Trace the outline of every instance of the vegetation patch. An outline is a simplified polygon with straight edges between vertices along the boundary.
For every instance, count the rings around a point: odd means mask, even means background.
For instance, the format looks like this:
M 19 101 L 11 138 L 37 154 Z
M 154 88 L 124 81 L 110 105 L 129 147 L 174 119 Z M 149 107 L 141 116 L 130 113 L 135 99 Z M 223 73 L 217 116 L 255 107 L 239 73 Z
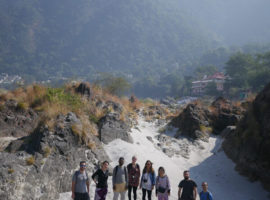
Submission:
M 28 107 L 26 103 L 22 102 L 19 102 L 17 105 L 17 110 L 23 110 L 21 111 L 27 110 Z
M 8 174 L 11 174 L 15 172 L 15 170 L 11 168 L 8 169 Z
M 51 148 L 47 146 L 47 148 L 46 146 L 43 151 L 43 155 L 46 159 L 51 153 Z
M 29 165 L 33 165 L 35 163 L 35 159 L 34 156 L 30 156 L 32 157 L 26 158 L 26 164 Z
M 209 134 L 213 132 L 213 131 L 212 127 L 207 127 L 203 125 L 200 125 L 200 131 L 204 133 L 208 133 Z

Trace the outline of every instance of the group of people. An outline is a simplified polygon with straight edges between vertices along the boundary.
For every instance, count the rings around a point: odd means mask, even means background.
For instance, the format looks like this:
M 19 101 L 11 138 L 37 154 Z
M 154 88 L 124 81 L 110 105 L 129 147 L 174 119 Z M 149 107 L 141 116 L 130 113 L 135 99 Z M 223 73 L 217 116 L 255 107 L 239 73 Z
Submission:
M 171 188 L 169 178 L 165 173 L 165 169 L 163 167 L 159 167 L 157 177 L 150 160 L 147 160 L 141 174 L 140 166 L 137 162 L 137 156 L 132 156 L 132 162 L 126 166 L 124 164 L 124 157 L 119 157 L 119 164 L 114 168 L 112 176 L 112 182 L 114 195 L 113 196 L 113 200 L 118 200 L 119 196 L 121 200 L 125 200 L 127 190 L 128 192 L 128 199 L 137 199 L 137 188 L 142 189 L 142 200 L 151 200 L 152 196 L 152 191 L 154 190 L 158 200 L 168 200 L 171 192 Z M 74 173 L 72 180 L 72 199 L 77 200 L 90 200 L 89 194 L 90 182 L 86 169 L 86 161 L 80 161 L 80 169 Z M 104 161 L 100 169 L 97 170 L 91 177 L 96 185 L 95 196 L 94 200 L 105 200 L 108 192 L 108 182 L 107 184 L 109 173 L 108 168 L 109 164 L 108 161 Z M 197 185 L 189 176 L 189 171 L 183 171 L 184 179 L 179 183 L 178 198 L 180 200 L 196 200 L 197 196 Z M 199 194 L 200 200 L 213 200 L 212 194 L 208 190 L 208 184 L 205 182 L 202 183 L 202 190 Z

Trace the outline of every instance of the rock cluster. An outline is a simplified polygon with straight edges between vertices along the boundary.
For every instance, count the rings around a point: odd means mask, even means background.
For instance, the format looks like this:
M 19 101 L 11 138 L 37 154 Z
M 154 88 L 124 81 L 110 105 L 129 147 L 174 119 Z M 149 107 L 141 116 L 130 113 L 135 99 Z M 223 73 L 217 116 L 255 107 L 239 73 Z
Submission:
M 34 111 L 23 103 L 19 103 L 13 100 L 7 100 L 0 107 L 0 199 L 10 200 L 25 199 L 37 199 L 41 200 L 54 199 L 58 199 L 60 193 L 71 191 L 71 178 L 75 170 L 77 170 L 80 161 L 85 160 L 88 166 L 87 171 L 91 172 L 95 168 L 99 166 L 99 162 L 106 160 L 110 161 L 103 147 L 103 143 L 107 143 L 118 138 L 132 143 L 132 139 L 129 133 L 131 127 L 134 123 L 125 112 L 124 107 L 119 103 L 107 99 L 97 98 L 91 95 L 91 90 L 88 84 L 82 83 L 75 90 L 83 96 L 89 97 L 89 105 L 104 112 L 105 116 L 101 118 L 89 118 L 87 122 L 87 114 L 82 116 L 77 115 L 71 112 L 66 115 L 59 115 L 55 118 L 51 119 L 52 124 L 48 126 L 41 120 L 41 114 Z M 96 127 L 99 134 L 97 137 Z M 93 124 L 93 129 L 89 126 Z
M 59 193 L 70 191 L 71 185 L 71 176 L 78 167 L 78 163 L 82 160 L 87 161 L 88 166 L 87 170 L 92 171 L 98 160 L 107 160 L 109 159 L 95 135 L 89 136 L 91 140 L 95 143 L 95 147 L 90 149 L 85 143 L 81 142 L 80 136 L 72 130 L 73 123 L 79 123 L 80 121 L 74 113 L 70 113 L 66 116 L 59 116 L 53 131 L 44 126 L 40 126 L 30 135 L 14 141 L 10 143 L 5 152 L 0 152 L 0 199 L 12 200 L 19 199 L 59 199 Z
M 211 122 L 211 126 L 213 127 L 213 132 L 217 134 L 218 134 L 222 131 L 228 126 L 232 126 L 237 124 L 237 122 L 239 122 L 245 111 L 241 106 L 236 106 L 230 101 L 222 97 L 218 97 L 212 104 L 210 108 L 211 108 L 210 118 Z
M 182 136 L 186 136 L 192 139 L 198 139 L 207 140 L 210 133 L 220 134 L 227 126 L 232 126 L 236 125 L 244 114 L 244 109 L 240 106 L 234 106 L 232 102 L 221 97 L 219 97 L 212 103 L 210 107 L 203 106 L 200 102 L 195 102 L 187 105 L 187 107 L 175 118 L 171 121 L 170 125 L 171 125 L 179 129 L 175 136 L 176 137 Z

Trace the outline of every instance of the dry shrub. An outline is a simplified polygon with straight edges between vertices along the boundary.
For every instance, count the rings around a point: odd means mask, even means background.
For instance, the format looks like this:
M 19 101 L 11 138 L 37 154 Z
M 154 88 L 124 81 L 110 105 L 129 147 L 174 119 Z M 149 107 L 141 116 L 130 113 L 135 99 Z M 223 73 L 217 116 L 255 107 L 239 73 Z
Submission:
M 82 136 L 82 128 L 80 124 L 73 124 L 71 127 L 71 129 L 74 135 L 76 135 L 80 137 Z
M 204 133 L 212 133 L 213 131 L 212 127 L 207 127 L 203 125 L 200 125 L 200 131 Z
M 26 164 L 29 165 L 33 165 L 35 163 L 35 159 L 34 156 L 32 156 L 26 159 Z
M 28 107 L 27 103 L 21 102 L 20 101 L 17 105 L 17 109 L 19 110 L 23 110 L 23 111 L 28 109 L 29 105 Z
M 10 174 L 14 173 L 15 170 L 11 168 L 8 169 L 8 174 Z
M 49 148 L 48 146 L 44 148 L 43 153 L 44 157 L 47 158 L 51 153 L 51 151 L 50 146 Z
M 85 131 L 85 133 L 97 136 L 98 134 L 98 132 L 96 124 L 92 123 L 94 122 L 89 121 L 89 117 L 88 119 L 87 115 L 84 115 L 80 116 L 80 119 L 82 123 L 82 128 L 84 133 Z
M 96 149 L 96 145 L 95 142 L 91 141 L 89 141 L 87 145 L 88 148 L 92 150 L 95 150 Z

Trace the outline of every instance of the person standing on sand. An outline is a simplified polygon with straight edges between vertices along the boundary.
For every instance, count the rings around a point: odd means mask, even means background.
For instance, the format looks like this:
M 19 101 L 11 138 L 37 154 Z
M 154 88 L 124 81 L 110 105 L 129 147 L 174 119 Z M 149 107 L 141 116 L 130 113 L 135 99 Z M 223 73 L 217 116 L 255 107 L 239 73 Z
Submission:
M 197 196 L 197 185 L 194 181 L 190 179 L 189 175 L 189 171 L 184 171 L 183 176 L 184 174 L 184 180 L 182 180 L 179 184 L 178 199 L 181 200 L 196 200 Z
M 165 169 L 162 167 L 160 167 L 158 171 L 158 175 L 156 179 L 156 195 L 158 198 L 158 200 L 167 200 L 169 199 L 170 191 L 170 182 L 168 177 L 165 173 Z
M 137 189 L 139 185 L 140 177 L 140 168 L 139 164 L 136 163 L 138 157 L 134 156 L 132 158 L 132 163 L 131 163 L 127 166 L 128 172 L 128 181 L 129 179 L 128 186 L 128 196 L 129 200 L 131 200 L 131 193 L 133 189 L 133 194 L 134 200 L 138 199 L 137 198 Z
M 80 169 L 74 173 L 72 180 L 72 199 L 77 200 L 90 200 L 89 193 L 89 186 L 90 184 L 87 172 L 85 170 L 86 166 L 86 162 L 85 161 L 81 161 L 80 164 Z
M 152 192 L 153 189 L 155 185 L 156 180 L 155 179 L 155 174 L 154 170 L 152 166 L 152 162 L 148 160 L 147 162 L 146 160 L 145 166 L 143 170 L 143 176 L 142 174 L 141 179 L 140 188 L 142 188 L 143 195 L 142 200 L 145 200 L 146 196 L 146 194 L 147 192 L 148 200 L 151 200 Z
M 126 167 L 124 165 L 124 159 L 125 158 L 121 157 L 119 159 L 119 165 L 116 166 L 113 171 L 112 184 L 113 182 L 113 189 L 114 193 L 113 200 L 118 200 L 119 195 L 121 196 L 121 200 L 125 200 L 126 191 L 128 187 L 128 176 Z
M 107 184 L 108 177 L 109 171 L 108 173 L 108 168 L 109 164 L 108 161 L 104 161 L 102 164 L 102 165 L 101 169 L 99 169 L 92 175 L 92 179 L 93 179 L 96 185 L 95 195 L 95 199 L 93 200 L 105 200 L 108 190 L 108 182 Z
M 207 182 L 203 182 L 202 185 L 202 189 L 204 189 L 200 192 L 199 197 L 200 195 L 200 200 L 213 200 L 213 196 L 212 196 L 211 192 L 208 191 L 208 186 Z

